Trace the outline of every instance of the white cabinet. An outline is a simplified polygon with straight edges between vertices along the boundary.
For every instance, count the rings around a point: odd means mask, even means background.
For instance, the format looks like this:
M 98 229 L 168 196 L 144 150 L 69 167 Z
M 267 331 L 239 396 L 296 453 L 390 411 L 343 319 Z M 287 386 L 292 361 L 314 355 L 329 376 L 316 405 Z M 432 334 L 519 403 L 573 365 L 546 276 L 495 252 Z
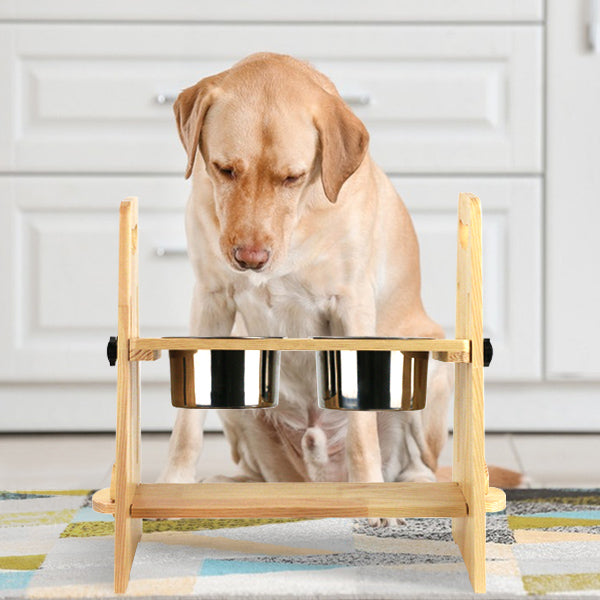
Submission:
M 0 286 L 0 415 L 0 430 L 104 430 L 114 427 L 114 370 L 108 367 L 104 352 L 107 338 L 116 332 L 118 202 L 128 195 L 140 196 L 140 314 L 142 335 L 187 335 L 193 273 L 180 249 L 184 246 L 183 210 L 189 187 L 182 177 L 186 160 L 178 138 L 169 101 L 158 101 L 252 53 L 267 50 L 288 53 L 308 60 L 331 77 L 370 131 L 373 155 L 390 175 L 412 213 L 421 244 L 424 299 L 429 313 L 453 336 L 455 293 L 457 195 L 468 190 L 481 196 L 484 210 L 484 301 L 486 334 L 494 340 L 495 360 L 486 374 L 492 404 L 487 427 L 509 429 L 545 422 L 512 391 L 544 388 L 544 339 L 562 339 L 560 326 L 549 335 L 542 327 L 545 307 L 542 246 L 544 219 L 544 51 L 545 17 L 543 0 L 421 0 L 333 0 L 326 2 L 311 0 L 294 5 L 268 0 L 199 4 L 190 0 L 84 3 L 74 0 L 6 0 L 0 4 L 0 77 L 5 86 L 0 98 L 0 265 L 5 285 Z M 165 430 L 171 425 L 167 378 L 168 359 L 144 365 L 144 427 Z M 565 209 L 552 200 L 547 213 L 551 228 L 565 218 Z M 547 264 L 549 285 L 563 278 L 555 255 Z M 549 305 L 549 319 L 562 314 L 567 296 Z M 562 357 L 547 348 L 548 365 L 565 364 Z M 504 396 L 510 394 L 515 410 L 503 410 Z M 549 427 L 560 427 L 561 420 L 550 410 Z
M 486 373 L 486 381 L 495 382 L 540 381 L 542 374 L 542 350 L 540 341 L 542 326 L 541 236 L 542 212 L 541 181 L 537 178 L 462 178 L 395 178 L 394 183 L 412 215 L 420 244 L 423 300 L 428 314 L 443 326 L 448 337 L 454 337 L 456 284 L 456 246 L 458 190 L 476 193 L 482 201 L 484 336 L 492 338 L 495 358 Z
M 161 254 L 161 249 L 184 248 L 183 206 L 186 198 L 187 184 L 174 178 L 38 177 L 0 177 L 0 238 L 3 276 L 6 284 L 0 287 L 0 328 L 4 333 L 0 353 L 0 382 L 92 382 L 113 381 L 115 373 L 108 368 L 104 349 L 110 335 L 116 335 L 118 262 L 118 204 L 126 195 L 140 195 L 140 294 L 143 299 L 140 310 L 140 325 L 145 335 L 187 335 L 193 275 L 185 254 Z M 149 377 L 166 378 L 166 360 L 164 369 L 150 371 Z
M 307 59 L 330 76 L 370 131 L 372 153 L 380 165 L 390 173 L 537 173 L 541 172 L 542 74 L 542 33 L 540 25 L 510 27 L 502 26 L 304 25 L 113 26 L 109 25 L 3 25 L 0 30 L 4 45 L 0 69 L 9 75 L 9 92 L 0 103 L 6 116 L 5 135 L 0 140 L 0 169 L 13 171 L 83 173 L 182 172 L 185 160 L 174 126 L 170 105 L 157 102 L 160 95 L 174 97 L 181 88 L 225 68 L 248 54 L 267 48 Z
M 548 4 L 549 17 L 548 32 L 548 81 L 547 218 L 548 231 L 546 248 L 547 256 L 546 266 L 548 299 L 546 344 L 548 376 L 554 380 L 600 380 L 600 363 L 596 344 L 600 338 L 600 54 L 594 53 L 588 45 L 585 26 L 589 16 L 584 2 L 565 3 L 558 0 L 550 0 Z M 596 419 L 596 427 L 600 427 L 600 415 Z M 595 395 L 596 402 L 600 396 L 598 390 Z

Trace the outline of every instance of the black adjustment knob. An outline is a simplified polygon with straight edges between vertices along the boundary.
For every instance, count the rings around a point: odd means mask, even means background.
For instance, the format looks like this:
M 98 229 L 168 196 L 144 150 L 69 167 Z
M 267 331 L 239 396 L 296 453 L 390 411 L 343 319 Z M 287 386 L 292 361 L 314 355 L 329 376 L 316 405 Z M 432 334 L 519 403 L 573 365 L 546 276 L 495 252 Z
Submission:
M 107 356 L 110 366 L 115 366 L 117 361 L 118 345 L 118 337 L 111 336 L 108 343 L 107 348 Z
M 493 356 L 493 347 L 490 338 L 484 338 L 483 343 L 483 361 L 484 367 L 488 367 L 491 363 Z

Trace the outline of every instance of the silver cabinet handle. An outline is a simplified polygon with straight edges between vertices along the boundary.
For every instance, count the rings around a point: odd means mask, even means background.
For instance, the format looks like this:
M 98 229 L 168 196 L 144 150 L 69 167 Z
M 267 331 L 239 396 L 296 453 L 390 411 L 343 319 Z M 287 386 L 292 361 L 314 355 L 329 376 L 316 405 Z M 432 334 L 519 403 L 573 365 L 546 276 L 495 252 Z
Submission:
M 599 4 L 598 0 L 589 0 L 588 11 L 588 41 L 591 51 L 595 53 L 600 53 L 600 17 Z
M 156 246 L 154 249 L 155 256 L 160 257 L 179 257 L 183 256 L 187 257 L 187 251 L 186 247 L 178 246 Z
M 157 104 L 162 105 L 172 105 L 175 101 L 179 94 L 175 92 L 160 92 L 156 94 L 154 99 Z
M 372 100 L 370 94 L 366 93 L 341 93 L 341 97 L 348 105 L 356 107 L 362 107 L 369 106 Z
M 371 103 L 371 96 L 367 93 L 342 93 L 341 95 L 343 100 L 350 106 L 360 107 L 369 106 Z M 160 92 L 155 95 L 155 102 L 160 105 L 172 105 L 178 96 L 178 93 L 174 92 L 170 92 Z

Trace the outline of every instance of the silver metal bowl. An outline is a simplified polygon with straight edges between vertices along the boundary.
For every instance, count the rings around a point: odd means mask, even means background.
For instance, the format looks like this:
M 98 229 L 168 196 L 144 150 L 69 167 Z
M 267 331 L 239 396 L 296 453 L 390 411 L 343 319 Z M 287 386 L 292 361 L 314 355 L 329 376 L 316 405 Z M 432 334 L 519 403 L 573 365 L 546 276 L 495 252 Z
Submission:
M 184 408 L 267 408 L 276 406 L 278 402 L 280 374 L 280 351 L 260 350 L 169 350 L 171 374 L 171 401 L 173 406 Z
M 320 351 L 316 352 L 316 364 L 318 395 L 318 403 L 321 408 L 341 410 L 385 410 L 408 411 L 422 410 L 425 406 L 429 352 L 375 351 Z

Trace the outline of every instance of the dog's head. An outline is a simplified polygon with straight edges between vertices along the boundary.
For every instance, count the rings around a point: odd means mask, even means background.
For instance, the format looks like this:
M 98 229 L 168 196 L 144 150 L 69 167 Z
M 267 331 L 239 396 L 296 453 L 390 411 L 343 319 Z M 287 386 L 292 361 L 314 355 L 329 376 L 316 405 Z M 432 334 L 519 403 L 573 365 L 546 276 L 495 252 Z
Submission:
M 335 204 L 343 184 L 357 169 L 365 157 L 369 138 L 365 127 L 342 100 L 331 82 L 307 65 L 290 57 L 270 54 L 252 56 L 224 72 L 202 80 L 195 85 L 182 91 L 174 105 L 179 134 L 188 156 L 186 178 L 191 175 L 198 155 L 202 157 L 207 174 L 213 184 L 216 214 L 219 222 L 220 248 L 229 265 L 236 270 L 268 271 L 286 256 L 293 228 L 304 205 L 323 197 Z

